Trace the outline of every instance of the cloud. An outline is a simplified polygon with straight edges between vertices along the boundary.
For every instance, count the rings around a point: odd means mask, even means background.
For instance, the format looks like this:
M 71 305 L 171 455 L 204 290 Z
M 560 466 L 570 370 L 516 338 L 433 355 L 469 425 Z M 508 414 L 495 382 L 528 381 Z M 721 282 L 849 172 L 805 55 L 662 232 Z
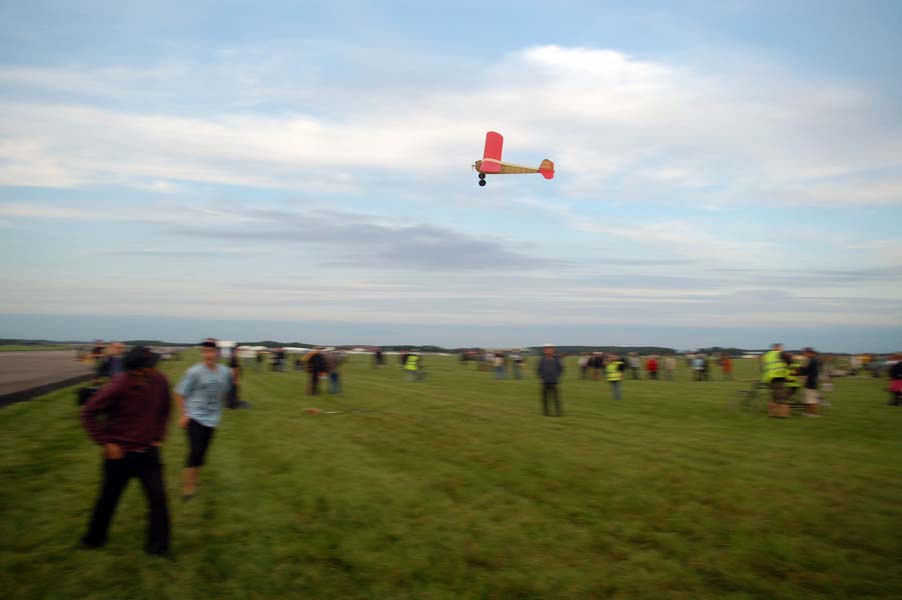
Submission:
M 531 270 L 563 265 L 565 261 L 532 256 L 521 243 L 494 236 L 481 236 L 441 226 L 404 220 L 396 220 L 354 212 L 314 208 L 300 211 L 289 211 L 234 207 L 211 208 L 200 206 L 175 207 L 163 205 L 122 212 L 82 207 L 77 208 L 24 203 L 0 203 L 0 216 L 9 217 L 58 220 L 146 222 L 161 225 L 163 233 L 194 242 L 205 239 L 252 246 L 256 255 L 275 247 L 295 246 L 306 248 L 310 254 L 307 259 L 329 267 L 404 269 L 437 272 L 510 269 Z M 194 249 L 163 248 L 114 249 L 116 255 L 198 258 L 218 255 L 219 250 L 207 251 Z
M 551 266 L 560 262 L 530 255 L 516 248 L 514 243 L 497 238 L 479 236 L 429 224 L 409 222 L 392 222 L 384 218 L 343 211 L 318 209 L 296 212 L 251 209 L 239 212 L 254 223 L 237 228 L 205 227 L 179 225 L 168 228 L 171 234 L 194 239 L 202 238 L 301 246 L 322 246 L 325 250 L 316 257 L 325 265 L 336 267 L 376 267 L 386 269 L 409 269 L 442 272 L 460 270 L 535 269 Z
M 778 330 L 785 327 L 878 326 L 892 321 L 900 306 L 897 300 L 880 301 L 842 297 L 807 297 L 772 288 L 756 288 L 738 292 L 711 290 L 688 292 L 634 292 L 608 293 L 605 287 L 574 286 L 565 280 L 548 282 L 554 285 L 527 288 L 524 294 L 519 286 L 509 287 L 510 279 L 498 284 L 489 278 L 459 287 L 418 283 L 382 285 L 375 279 L 354 285 L 320 282 L 315 279 L 291 282 L 254 277 L 240 281 L 188 282 L 174 276 L 139 277 L 120 275 L 113 280 L 85 283 L 66 276 L 55 279 L 9 280 L 9 291 L 0 301 L 0 313 L 147 315 L 237 319 L 250 318 L 326 320 L 365 324 L 414 324 L 456 326 L 541 326 L 580 325 L 587 327 L 616 326 L 682 326 L 715 327 L 753 326 Z
M 403 78 L 344 78 L 341 72 L 379 70 L 381 56 L 348 46 L 330 47 L 344 69 L 318 70 L 313 78 L 291 65 L 293 57 L 313 66 L 326 50 L 311 43 L 301 47 L 276 47 L 283 55 L 236 49 L 212 65 L 186 63 L 137 68 L 3 69 L 0 81 L 30 86 L 34 99 L 2 104 L 0 184 L 16 186 L 85 186 L 99 183 L 157 187 L 164 192 L 184 182 L 328 192 L 360 192 L 389 173 L 407 181 L 445 182 L 479 156 L 482 132 L 497 128 L 508 135 L 505 154 L 512 162 L 535 162 L 551 156 L 559 166 L 558 190 L 578 198 L 599 193 L 626 199 L 665 193 L 672 188 L 717 189 L 719 198 L 840 204 L 899 202 L 899 180 L 875 182 L 862 175 L 875 169 L 900 169 L 902 132 L 892 109 L 866 90 L 847 84 L 827 83 L 776 68 L 765 72 L 741 69 L 706 72 L 703 64 L 640 58 L 610 49 L 548 46 L 530 47 L 484 62 L 478 73 L 471 64 L 428 54 L 404 69 L 417 86 L 408 86 Z M 826 177 L 864 177 L 853 191 L 815 185 Z M 40 101 L 52 90 L 63 97 L 57 102 Z M 293 98 L 275 108 L 266 99 Z M 450 76 L 435 78 L 437 66 Z

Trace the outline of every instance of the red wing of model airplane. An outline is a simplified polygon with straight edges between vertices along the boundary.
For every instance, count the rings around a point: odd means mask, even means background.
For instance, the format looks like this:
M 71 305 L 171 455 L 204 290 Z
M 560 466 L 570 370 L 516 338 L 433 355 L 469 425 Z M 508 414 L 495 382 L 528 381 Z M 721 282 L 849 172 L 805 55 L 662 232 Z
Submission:
M 486 186 L 485 178 L 487 174 L 517 174 L 540 173 L 547 179 L 554 178 L 554 163 L 548 159 L 544 159 L 538 168 L 534 168 L 501 162 L 503 138 L 499 133 L 490 131 L 486 135 L 483 159 L 475 162 L 472 167 L 479 173 L 479 186 Z

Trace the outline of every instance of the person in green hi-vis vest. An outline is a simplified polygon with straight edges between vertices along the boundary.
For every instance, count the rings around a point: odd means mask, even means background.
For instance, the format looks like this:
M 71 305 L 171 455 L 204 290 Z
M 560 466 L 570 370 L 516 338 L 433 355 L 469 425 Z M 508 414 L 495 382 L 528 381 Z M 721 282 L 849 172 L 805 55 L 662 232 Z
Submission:
M 615 355 L 610 355 L 607 363 L 605 366 L 605 372 L 606 378 L 611 387 L 613 394 L 614 400 L 622 400 L 622 386 L 623 374 L 626 367 L 624 361 L 619 357 Z
M 761 359 L 762 382 L 770 384 L 772 391 L 772 398 L 774 402 L 784 402 L 786 395 L 786 382 L 789 375 L 789 369 L 783 351 L 783 345 L 780 343 L 773 343 L 770 351 L 764 354 Z
M 422 356 L 418 353 L 415 352 L 408 355 L 404 365 L 405 374 L 409 380 L 416 381 L 422 381 L 424 377 L 422 361 Z

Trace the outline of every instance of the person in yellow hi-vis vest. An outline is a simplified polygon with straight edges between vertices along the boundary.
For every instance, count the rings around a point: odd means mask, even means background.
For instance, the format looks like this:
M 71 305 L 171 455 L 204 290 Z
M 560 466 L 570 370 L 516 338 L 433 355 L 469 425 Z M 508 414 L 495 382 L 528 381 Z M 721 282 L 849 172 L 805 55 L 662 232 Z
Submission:
M 422 381 L 424 377 L 422 361 L 422 357 L 419 353 L 413 352 L 408 355 L 404 365 L 405 374 L 407 379 L 413 381 Z
M 788 373 L 786 378 L 787 398 L 788 400 L 793 398 L 798 392 L 801 386 L 801 378 L 800 376 L 802 364 L 802 356 L 793 356 L 792 360 L 788 367 Z
M 764 354 L 761 359 L 762 382 L 770 384 L 772 391 L 772 398 L 774 402 L 784 402 L 786 395 L 786 382 L 789 375 L 789 370 L 783 352 L 783 345 L 779 343 L 773 343 L 770 351 Z
M 605 366 L 605 370 L 606 378 L 611 387 L 613 394 L 614 400 L 622 400 L 622 393 L 621 389 L 624 371 L 626 367 L 624 361 L 619 357 L 615 355 L 609 355 L 607 364 Z

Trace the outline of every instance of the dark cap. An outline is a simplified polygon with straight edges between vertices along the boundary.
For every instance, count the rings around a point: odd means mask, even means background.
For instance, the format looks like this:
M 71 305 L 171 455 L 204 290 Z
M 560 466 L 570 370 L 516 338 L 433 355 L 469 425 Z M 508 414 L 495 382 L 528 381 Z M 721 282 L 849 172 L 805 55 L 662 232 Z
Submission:
M 213 348 L 217 348 L 217 344 L 215 339 L 213 338 L 207 338 L 201 342 L 201 346 L 204 347 Z
M 128 371 L 145 368 L 153 368 L 157 363 L 159 359 L 159 354 L 152 352 L 147 346 L 136 346 L 127 352 L 123 358 L 123 368 Z

